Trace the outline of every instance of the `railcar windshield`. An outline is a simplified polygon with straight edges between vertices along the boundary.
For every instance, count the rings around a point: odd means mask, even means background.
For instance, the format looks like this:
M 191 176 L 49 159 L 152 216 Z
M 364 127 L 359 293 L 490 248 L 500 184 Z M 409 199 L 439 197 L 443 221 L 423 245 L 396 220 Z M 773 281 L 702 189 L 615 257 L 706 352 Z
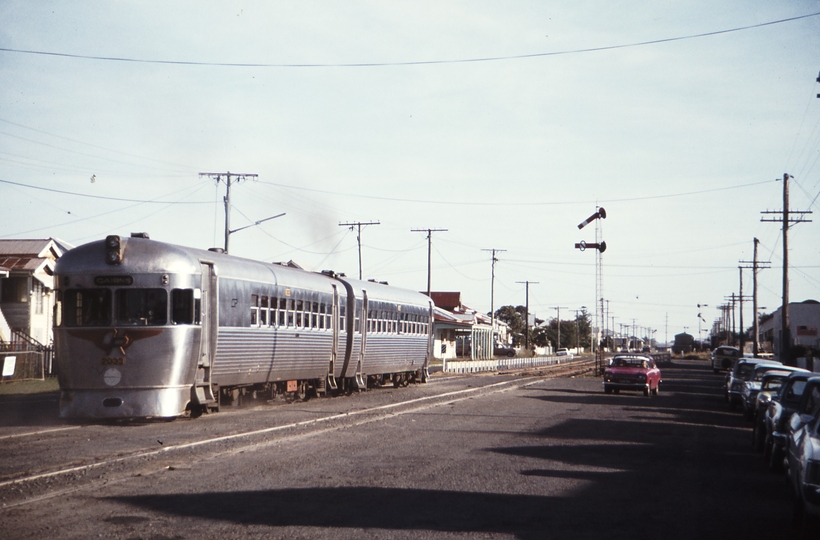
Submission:
M 126 325 L 164 325 L 167 321 L 167 291 L 163 289 L 121 289 L 116 291 L 117 312 L 116 314 L 117 324 Z
M 123 325 L 130 326 L 155 326 L 168 324 L 169 293 L 164 289 L 116 289 L 96 288 L 98 289 L 68 289 L 62 294 L 61 319 L 56 325 L 71 327 Z M 194 296 L 194 289 L 172 289 L 171 294 L 171 323 L 175 325 L 200 324 L 200 300 Z
M 111 289 L 70 289 L 65 292 L 63 300 L 63 318 L 66 326 L 105 326 L 110 325 L 112 317 Z

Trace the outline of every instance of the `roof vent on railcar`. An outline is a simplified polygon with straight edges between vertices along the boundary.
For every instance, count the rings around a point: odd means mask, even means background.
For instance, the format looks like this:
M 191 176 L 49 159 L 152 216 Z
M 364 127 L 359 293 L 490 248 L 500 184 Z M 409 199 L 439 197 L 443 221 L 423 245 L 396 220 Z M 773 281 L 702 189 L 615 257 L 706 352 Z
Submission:
M 132 232 L 130 236 L 133 238 L 137 238 L 150 239 L 149 234 L 146 232 Z
M 224 254 L 225 252 L 226 251 L 222 248 L 216 247 L 212 247 L 207 250 L 209 251 L 217 253 Z

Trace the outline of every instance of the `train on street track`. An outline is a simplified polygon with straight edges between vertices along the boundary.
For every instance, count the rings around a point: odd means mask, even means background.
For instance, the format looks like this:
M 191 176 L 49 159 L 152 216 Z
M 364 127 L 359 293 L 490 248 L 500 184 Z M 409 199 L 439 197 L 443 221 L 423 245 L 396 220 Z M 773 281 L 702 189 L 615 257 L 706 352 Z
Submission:
M 218 411 L 221 404 L 236 403 L 245 396 L 272 399 L 281 395 L 303 400 L 309 396 L 364 390 L 369 386 L 392 384 L 398 386 L 427 381 L 433 341 L 433 302 L 427 295 L 377 282 L 351 279 L 331 271 L 310 272 L 290 264 L 265 263 L 230 255 L 219 249 L 202 250 L 155 241 L 142 232 L 127 237 L 112 235 L 67 251 L 56 264 L 55 350 L 60 391 L 60 416 L 64 418 L 95 419 L 172 418 Z

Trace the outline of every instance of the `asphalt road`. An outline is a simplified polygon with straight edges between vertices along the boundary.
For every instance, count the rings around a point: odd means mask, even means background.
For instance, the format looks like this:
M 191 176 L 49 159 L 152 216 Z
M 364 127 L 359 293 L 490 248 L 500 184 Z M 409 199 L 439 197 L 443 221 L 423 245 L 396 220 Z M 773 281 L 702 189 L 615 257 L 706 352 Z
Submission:
M 266 405 L 169 423 L 94 425 L 65 425 L 54 421 L 47 405 L 25 407 L 6 400 L 0 406 L 15 412 L 0 420 L 0 518 L 5 538 L 244 538 L 676 538 L 792 538 L 791 505 L 783 478 L 770 472 L 751 447 L 751 429 L 738 413 L 730 412 L 721 395 L 722 376 L 713 374 L 705 363 L 678 361 L 662 367 L 664 381 L 658 398 L 634 393 L 604 395 L 600 378 L 547 379 L 517 375 L 440 378 L 426 385 L 372 391 L 348 397 Z

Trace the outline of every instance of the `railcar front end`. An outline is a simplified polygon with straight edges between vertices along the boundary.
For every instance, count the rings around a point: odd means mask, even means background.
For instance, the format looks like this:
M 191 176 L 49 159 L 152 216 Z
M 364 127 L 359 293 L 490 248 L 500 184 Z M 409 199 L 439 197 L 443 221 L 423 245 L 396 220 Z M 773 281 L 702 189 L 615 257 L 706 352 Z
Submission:
M 55 346 L 60 390 L 60 416 L 64 418 L 116 419 L 127 418 L 171 418 L 183 415 L 192 397 L 192 388 L 196 376 L 201 334 L 201 275 L 198 261 L 194 260 L 182 249 L 175 250 L 144 238 L 108 237 L 105 241 L 93 242 L 67 252 L 58 262 L 55 272 L 58 294 L 55 318 Z

